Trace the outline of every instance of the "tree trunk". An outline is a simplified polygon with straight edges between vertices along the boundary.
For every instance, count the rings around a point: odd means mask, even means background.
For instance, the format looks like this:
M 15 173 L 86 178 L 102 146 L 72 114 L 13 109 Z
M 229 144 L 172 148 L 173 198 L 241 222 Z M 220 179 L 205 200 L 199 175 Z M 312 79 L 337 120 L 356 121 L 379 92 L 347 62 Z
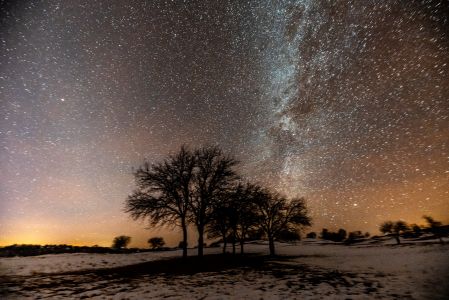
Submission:
M 226 254 L 227 240 L 226 233 L 224 233 L 222 234 L 223 246 L 223 254 Z
M 240 252 L 242 256 L 244 253 L 244 245 L 246 233 L 246 229 L 245 231 L 242 227 L 241 233 L 240 246 Z
M 226 251 L 227 243 L 225 238 L 223 241 L 223 254 L 226 254 Z
M 399 235 L 396 235 L 395 238 L 397 242 L 397 244 L 400 244 L 400 240 Z
M 269 239 L 269 246 L 270 256 L 275 256 L 275 252 L 274 237 L 270 236 L 268 237 Z
M 236 253 L 236 235 L 234 231 L 232 239 L 233 252 L 233 255 L 237 254 Z
M 187 237 L 187 226 L 185 221 L 184 219 L 180 222 L 182 222 L 183 240 L 183 258 L 186 258 L 187 256 Z
M 203 255 L 204 237 L 204 230 L 203 226 L 198 226 L 198 236 L 199 234 L 198 241 L 198 257 L 202 257 Z

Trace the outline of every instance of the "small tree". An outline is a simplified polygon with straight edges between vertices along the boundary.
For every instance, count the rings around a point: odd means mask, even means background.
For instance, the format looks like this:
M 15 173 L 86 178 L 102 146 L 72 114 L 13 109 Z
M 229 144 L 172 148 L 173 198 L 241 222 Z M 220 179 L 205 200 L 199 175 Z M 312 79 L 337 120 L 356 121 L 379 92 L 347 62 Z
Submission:
M 117 249 L 119 249 L 126 248 L 129 243 L 130 243 L 131 239 L 131 237 L 122 235 L 123 236 L 118 236 L 114 238 L 112 246 L 112 248 Z
M 325 228 L 323 228 L 320 235 L 320 238 L 325 240 L 329 239 L 329 230 Z
M 162 248 L 165 244 L 165 242 L 163 238 L 161 237 L 153 237 L 148 240 L 148 242 L 149 244 L 152 249 L 157 249 Z
M 337 239 L 340 241 L 344 241 L 342 240 L 346 239 L 347 234 L 346 230 L 342 229 L 339 229 L 337 233 Z
M 396 240 L 397 244 L 400 244 L 400 234 L 403 233 L 408 230 L 408 226 L 407 226 L 406 222 L 400 220 L 395 222 L 387 221 L 381 224 L 379 229 L 382 233 L 387 234 L 392 234 L 393 236 Z
M 391 221 L 386 221 L 380 225 L 379 228 L 380 232 L 384 234 L 391 234 L 393 230 L 393 222 Z
M 347 238 L 345 242 L 347 244 L 351 244 L 361 240 L 364 236 L 361 231 L 354 231 L 349 233 Z
M 289 201 L 284 197 L 278 194 L 270 192 L 266 190 L 260 190 L 256 199 L 255 202 L 258 214 L 258 224 L 268 238 L 270 255 L 275 256 L 275 246 L 274 242 L 281 232 L 285 230 L 296 231 L 302 227 L 311 225 L 311 220 L 308 214 L 305 204 L 305 200 L 302 198 L 295 198 Z
M 327 229 L 324 228 L 322 229 L 321 238 L 325 240 L 330 240 L 336 242 L 340 242 L 346 239 L 347 234 L 346 230 L 342 229 L 339 229 L 338 232 L 334 232 L 330 231 Z
M 441 229 L 442 223 L 433 219 L 433 217 L 424 215 L 423 217 L 427 223 L 429 227 L 430 232 L 440 240 L 440 243 L 444 243 L 442 239 L 442 234 Z
M 411 228 L 415 236 L 420 236 L 422 232 L 422 230 L 420 226 L 416 224 L 412 224 L 414 225 L 411 225 Z
M 306 238 L 315 239 L 316 239 L 317 235 L 315 232 L 309 232 L 308 234 L 307 232 Z
M 278 235 L 278 240 L 286 242 L 300 241 L 301 239 L 300 233 L 297 231 L 293 231 L 286 229 L 287 230 L 282 230 Z
M 393 231 L 397 240 L 397 241 L 399 245 L 400 241 L 399 238 L 401 234 L 407 231 L 408 229 L 407 223 L 403 221 L 396 221 L 393 227 Z

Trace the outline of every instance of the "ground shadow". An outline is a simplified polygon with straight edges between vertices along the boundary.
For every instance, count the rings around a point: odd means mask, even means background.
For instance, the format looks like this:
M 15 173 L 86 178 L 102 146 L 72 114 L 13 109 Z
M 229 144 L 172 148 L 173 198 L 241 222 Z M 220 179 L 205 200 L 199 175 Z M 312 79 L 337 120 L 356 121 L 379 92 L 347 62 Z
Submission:
M 182 282 L 187 276 L 205 272 L 224 275 L 228 278 L 238 278 L 238 274 L 251 273 L 251 278 L 262 276 L 272 278 L 271 282 L 273 286 L 283 283 L 288 289 L 303 290 L 315 289 L 318 285 L 325 283 L 333 287 L 351 287 L 355 285 L 363 285 L 364 292 L 368 294 L 377 290 L 371 279 L 369 280 L 360 278 L 356 281 L 351 279 L 357 278 L 359 274 L 344 273 L 333 270 L 312 267 L 298 262 L 301 257 L 295 256 L 279 256 L 275 257 L 258 255 L 207 255 L 203 257 L 174 258 L 159 260 L 119 267 L 104 269 L 84 270 L 54 274 L 39 274 L 31 276 L 22 276 L 0 277 L 0 285 L 4 287 L 0 292 L 0 297 L 25 295 L 31 292 L 39 292 L 43 290 L 48 290 L 55 295 L 63 291 L 70 291 L 72 296 L 84 293 L 88 290 L 106 290 L 111 283 L 131 287 L 145 280 L 151 282 L 151 278 L 164 278 L 169 282 Z M 268 287 L 263 286 L 259 288 L 263 290 Z M 200 282 L 196 284 L 206 284 Z

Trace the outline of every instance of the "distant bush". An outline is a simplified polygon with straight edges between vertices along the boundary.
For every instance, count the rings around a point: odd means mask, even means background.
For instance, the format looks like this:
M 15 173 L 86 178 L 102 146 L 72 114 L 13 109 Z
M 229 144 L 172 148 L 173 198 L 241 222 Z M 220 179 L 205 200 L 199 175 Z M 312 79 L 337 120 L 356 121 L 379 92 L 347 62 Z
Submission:
M 63 244 L 61 245 L 19 245 L 15 244 L 10 246 L 0 247 L 0 257 L 28 256 L 44 255 L 49 254 L 76 253 L 128 253 L 141 252 L 146 250 L 136 248 L 122 249 L 114 249 L 109 247 L 91 246 L 75 246 Z
M 346 237 L 347 233 L 344 229 L 339 229 L 338 232 L 334 232 L 328 231 L 328 229 L 323 228 L 322 232 L 321 233 L 321 238 L 325 240 L 331 240 L 329 241 L 339 242 L 343 241 Z
M 299 241 L 301 238 L 301 237 L 298 231 L 290 230 L 289 230 L 285 229 L 287 230 L 282 230 L 278 235 L 277 240 L 287 242 L 295 241 Z
M 178 248 L 183 249 L 185 244 L 184 241 L 180 241 L 178 244 Z M 187 245 L 186 246 L 187 248 Z
M 429 225 L 428 226 L 427 230 L 431 232 L 433 235 L 439 239 L 441 243 L 444 243 L 442 237 L 446 235 L 447 233 L 447 226 L 443 226 L 441 222 L 439 221 L 434 220 L 433 217 L 424 215 L 423 217 L 427 223 Z
M 257 229 L 250 229 L 247 234 L 247 240 L 250 241 L 260 240 L 263 239 L 264 235 L 264 231 L 259 228 L 255 228 Z
M 129 243 L 130 243 L 131 239 L 131 237 L 122 235 L 123 236 L 118 236 L 114 238 L 112 246 L 112 248 L 117 249 L 119 249 L 126 248 Z
M 409 227 L 411 227 L 411 229 L 416 237 L 418 237 L 422 234 L 422 230 L 420 226 L 416 224 L 413 224 Z
M 354 232 L 350 232 L 348 236 L 348 239 L 359 239 L 364 237 L 363 233 L 360 231 L 352 231 Z
M 307 238 L 316 239 L 317 235 L 315 232 L 311 232 L 307 234 L 306 237 Z
M 150 246 L 153 250 L 162 248 L 165 244 L 165 242 L 163 238 L 161 237 L 153 237 L 149 239 L 148 242 Z

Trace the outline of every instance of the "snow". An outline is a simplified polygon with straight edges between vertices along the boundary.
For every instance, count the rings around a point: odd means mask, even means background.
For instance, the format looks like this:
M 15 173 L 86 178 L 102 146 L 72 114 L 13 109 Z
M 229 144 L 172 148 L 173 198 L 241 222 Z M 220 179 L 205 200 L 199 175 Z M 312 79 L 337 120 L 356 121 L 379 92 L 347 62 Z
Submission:
M 408 296 L 417 299 L 436 299 L 439 294 L 448 296 L 449 286 L 449 246 L 436 244 L 430 245 L 422 245 L 418 244 L 412 245 L 404 245 L 389 247 L 384 245 L 367 247 L 368 246 L 319 246 L 321 245 L 302 247 L 288 246 L 280 247 L 279 254 L 288 255 L 298 255 L 302 257 L 292 260 L 295 262 L 328 269 L 332 269 L 341 272 L 349 272 L 359 274 L 364 274 L 365 278 L 377 277 L 378 281 L 385 287 L 391 286 L 391 293 Z
M 182 255 L 182 250 L 176 250 L 174 251 L 148 252 L 125 254 L 84 253 L 66 254 L 54 254 L 35 256 L 0 258 L 0 276 L 27 276 L 37 274 L 45 274 L 97 269 L 110 268 L 136 264 L 165 258 L 178 257 Z M 220 252 L 216 249 L 206 249 L 205 254 Z M 190 255 L 194 255 L 197 251 L 194 249 L 190 249 Z
M 161 298 L 176 299 L 321 299 L 447 299 L 449 288 L 449 244 L 439 244 L 435 240 L 430 243 L 407 242 L 400 245 L 389 245 L 390 239 L 373 244 L 368 240 L 359 244 L 350 246 L 333 243 L 323 243 L 318 240 L 306 240 L 296 244 L 277 243 L 276 248 L 279 257 L 268 261 L 263 266 L 255 268 L 236 268 L 212 272 L 189 274 L 145 274 L 137 276 L 100 276 L 88 272 L 81 274 L 61 274 L 61 272 L 110 268 L 181 256 L 181 251 L 151 252 L 128 254 L 65 254 L 28 257 L 0 258 L 0 283 L 4 282 L 7 289 L 6 298 L 34 299 L 38 295 L 43 298 L 60 299 L 66 298 L 121 299 L 157 299 Z M 248 253 L 258 253 L 267 254 L 267 243 L 250 243 L 245 248 Z M 220 253 L 221 248 L 207 248 L 206 254 Z M 194 255 L 197 250 L 191 249 L 189 255 Z

